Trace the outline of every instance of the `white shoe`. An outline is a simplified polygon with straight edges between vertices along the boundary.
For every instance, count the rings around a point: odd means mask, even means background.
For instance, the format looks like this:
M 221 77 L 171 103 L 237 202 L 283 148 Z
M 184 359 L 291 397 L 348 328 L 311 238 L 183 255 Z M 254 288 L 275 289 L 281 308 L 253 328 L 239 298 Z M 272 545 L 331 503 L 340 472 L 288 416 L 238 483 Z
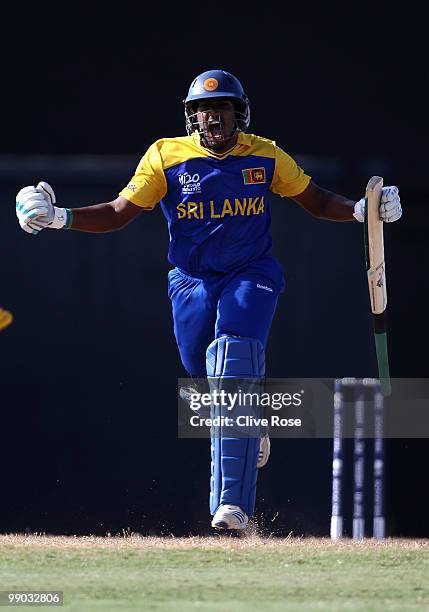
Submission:
M 241 530 L 246 528 L 249 520 L 247 515 L 239 506 L 235 505 L 224 504 L 219 506 L 212 520 L 211 526 L 218 529 L 232 529 Z
M 266 434 L 260 438 L 260 446 L 258 455 L 257 468 L 261 468 L 265 466 L 268 461 L 270 454 L 270 440 L 268 434 Z

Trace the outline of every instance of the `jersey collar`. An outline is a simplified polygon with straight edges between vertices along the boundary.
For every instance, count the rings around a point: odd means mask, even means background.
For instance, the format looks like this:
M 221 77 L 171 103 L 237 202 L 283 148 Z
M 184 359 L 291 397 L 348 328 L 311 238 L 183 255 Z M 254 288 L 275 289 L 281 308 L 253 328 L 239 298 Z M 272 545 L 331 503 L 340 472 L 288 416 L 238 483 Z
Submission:
M 243 146 L 250 147 L 251 145 L 249 136 L 243 132 L 239 132 L 236 144 L 230 149 L 226 151 L 221 154 L 217 154 L 210 150 L 202 146 L 200 140 L 200 134 L 196 131 L 192 133 L 192 137 L 195 143 L 199 148 L 203 149 L 206 154 L 217 159 L 223 159 L 229 155 L 239 147 Z

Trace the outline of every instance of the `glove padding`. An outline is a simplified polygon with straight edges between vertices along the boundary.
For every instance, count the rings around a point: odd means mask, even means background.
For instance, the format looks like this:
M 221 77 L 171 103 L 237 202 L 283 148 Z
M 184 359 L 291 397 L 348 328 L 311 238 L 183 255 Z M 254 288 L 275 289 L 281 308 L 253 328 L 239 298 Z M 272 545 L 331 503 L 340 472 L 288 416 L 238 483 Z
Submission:
M 399 189 L 395 186 L 382 187 L 379 212 L 380 219 L 384 222 L 393 222 L 399 219 L 402 215 L 402 209 L 399 194 Z M 355 204 L 353 216 L 360 222 L 364 222 L 365 198 L 363 198 Z
M 55 212 L 54 207 L 56 200 L 54 192 L 51 186 L 42 180 L 36 187 L 32 186 L 28 186 L 20 190 L 16 197 L 16 212 L 21 228 L 28 233 L 37 234 L 54 221 Z
M 389 186 L 383 188 L 380 203 L 380 219 L 386 222 L 393 222 L 399 219 L 402 215 L 402 209 L 399 194 L 399 189 L 395 186 Z

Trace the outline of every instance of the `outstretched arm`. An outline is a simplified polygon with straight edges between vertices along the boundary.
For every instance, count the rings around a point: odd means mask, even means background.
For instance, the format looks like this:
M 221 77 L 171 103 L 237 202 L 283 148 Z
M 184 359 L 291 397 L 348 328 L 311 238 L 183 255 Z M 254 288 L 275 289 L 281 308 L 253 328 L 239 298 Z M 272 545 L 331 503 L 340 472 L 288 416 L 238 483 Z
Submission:
M 84 207 L 71 209 L 71 220 L 70 229 L 96 233 L 109 232 L 121 229 L 142 212 L 142 208 L 133 204 L 124 198 L 120 196 L 111 202 L 97 204 Z
M 351 221 L 356 219 L 353 215 L 356 202 L 320 187 L 311 180 L 306 189 L 300 194 L 291 198 L 301 206 L 316 218 L 327 219 L 337 221 Z
M 339 221 L 346 221 L 357 220 L 360 222 L 364 222 L 364 215 L 365 199 L 363 198 L 356 202 L 345 197 L 320 187 L 311 180 L 306 189 L 300 194 L 291 198 L 295 201 L 311 214 L 318 218 Z M 402 214 L 402 210 L 398 188 L 394 186 L 383 187 L 380 202 L 379 216 L 382 221 L 387 222 L 392 222 L 398 220 Z
M 55 194 L 51 186 L 45 182 L 40 182 L 37 187 L 31 186 L 23 188 L 18 194 L 16 200 L 16 210 L 20 225 L 28 233 L 37 234 L 43 229 L 47 228 L 56 229 L 73 229 L 88 232 L 101 233 L 115 231 L 125 227 L 128 223 L 142 212 L 143 208 L 135 205 L 121 196 L 110 202 L 97 204 L 79 208 L 68 209 L 55 206 L 56 202 Z

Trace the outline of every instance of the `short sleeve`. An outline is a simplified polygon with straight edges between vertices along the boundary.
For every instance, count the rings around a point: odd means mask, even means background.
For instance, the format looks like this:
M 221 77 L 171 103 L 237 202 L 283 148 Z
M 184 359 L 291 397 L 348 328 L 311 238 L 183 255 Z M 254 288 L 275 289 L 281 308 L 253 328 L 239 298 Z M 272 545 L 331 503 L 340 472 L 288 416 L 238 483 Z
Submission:
M 270 189 L 274 193 L 287 197 L 292 197 L 298 195 L 304 191 L 310 182 L 311 177 L 305 174 L 302 168 L 299 167 L 294 159 L 284 151 L 280 147 L 276 146 L 275 157 L 275 167 L 274 174 Z
M 163 167 L 163 163 L 160 150 L 162 145 L 162 141 L 158 141 L 151 145 L 139 163 L 133 176 L 128 185 L 118 194 L 134 204 L 148 210 L 152 210 L 156 205 L 165 196 L 167 189 L 167 185 Z

